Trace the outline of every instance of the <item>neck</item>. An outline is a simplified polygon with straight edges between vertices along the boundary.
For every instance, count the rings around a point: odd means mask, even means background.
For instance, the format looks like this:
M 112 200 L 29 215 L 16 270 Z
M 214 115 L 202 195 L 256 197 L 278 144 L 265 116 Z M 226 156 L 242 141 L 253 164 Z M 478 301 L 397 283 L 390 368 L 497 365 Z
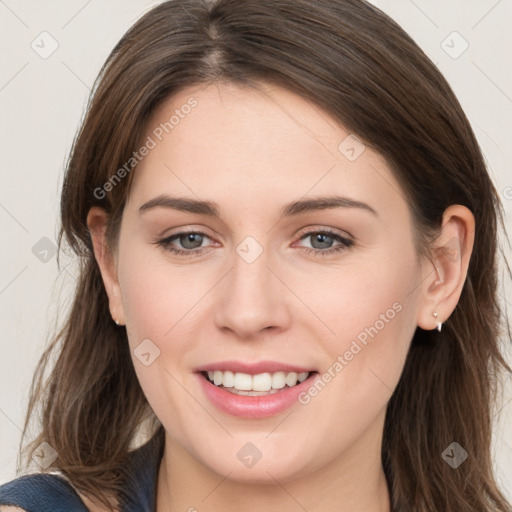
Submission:
M 328 464 L 294 479 L 278 480 L 271 476 L 271 471 L 266 472 L 268 479 L 263 483 L 251 483 L 229 479 L 229 470 L 225 476 L 217 473 L 197 460 L 177 442 L 166 435 L 165 449 L 158 476 L 157 512 L 198 511 L 206 508 L 211 512 L 234 512 L 242 509 L 247 512 L 279 512 L 292 509 L 314 512 L 391 512 L 388 487 L 381 461 L 382 421 L 377 421 L 349 448 Z

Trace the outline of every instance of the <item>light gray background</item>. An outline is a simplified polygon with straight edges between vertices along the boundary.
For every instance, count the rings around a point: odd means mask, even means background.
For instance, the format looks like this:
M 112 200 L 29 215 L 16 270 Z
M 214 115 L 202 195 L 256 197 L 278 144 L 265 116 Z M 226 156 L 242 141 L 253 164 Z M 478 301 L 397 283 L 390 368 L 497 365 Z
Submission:
M 1 230 L 0 287 L 1 355 L 0 360 L 0 483 L 14 478 L 17 453 L 33 369 L 58 314 L 64 317 L 76 274 L 72 261 L 63 257 L 60 273 L 51 250 L 57 233 L 59 194 L 65 161 L 93 81 L 110 50 L 130 25 L 159 1 L 135 0 L 55 0 L 43 2 L 32 0 L 0 0 L 0 35 L 3 62 L 0 70 L 1 148 L 0 222 Z M 512 67 L 510 29 L 512 22 L 512 0 L 372 0 L 377 5 L 404 27 L 437 65 L 451 84 L 471 122 L 488 162 L 491 174 L 506 207 L 508 228 L 511 232 L 512 198 Z M 495 428 L 494 455 L 498 480 L 508 497 L 512 500 L 512 380 L 508 377 L 506 391 L 499 404 L 501 412 Z M 512 294 L 508 282 L 500 293 L 512 316 Z M 59 45 L 53 54 L 44 59 L 31 48 L 32 43 L 42 53 L 51 49 L 52 39 Z M 466 40 L 469 48 L 457 58 L 452 58 L 463 49 Z M 39 35 L 46 30 L 51 36 Z

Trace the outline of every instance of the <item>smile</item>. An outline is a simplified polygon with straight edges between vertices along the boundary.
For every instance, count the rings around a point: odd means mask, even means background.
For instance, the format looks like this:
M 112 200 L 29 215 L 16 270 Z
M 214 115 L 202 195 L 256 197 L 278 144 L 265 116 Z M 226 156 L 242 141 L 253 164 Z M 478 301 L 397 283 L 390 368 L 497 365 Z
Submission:
M 246 374 L 248 373 L 215 370 L 202 373 L 208 380 L 216 386 L 224 388 L 228 391 L 239 395 L 250 396 L 257 396 L 275 393 L 286 387 L 293 387 L 307 379 L 311 372 L 301 372 L 303 373 L 290 372 L 286 373 L 281 371 L 271 373 L 267 372 L 254 375 Z
M 201 371 L 196 373 L 202 391 L 212 404 L 219 410 L 230 415 L 245 418 L 264 418 L 274 416 L 293 406 L 298 400 L 299 395 L 313 385 L 315 380 L 319 375 L 318 371 L 296 373 L 292 372 L 287 373 L 278 371 L 273 373 L 267 372 L 253 375 L 237 372 L 214 370 L 216 371 Z

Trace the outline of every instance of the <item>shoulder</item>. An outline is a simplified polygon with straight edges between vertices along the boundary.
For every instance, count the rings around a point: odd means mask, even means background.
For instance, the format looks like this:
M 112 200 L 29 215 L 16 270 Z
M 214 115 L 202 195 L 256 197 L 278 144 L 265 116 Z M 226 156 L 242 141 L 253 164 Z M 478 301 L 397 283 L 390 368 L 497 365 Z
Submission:
M 21 510 L 26 510 L 30 512 L 88 512 L 87 508 L 71 485 L 61 476 L 54 474 L 41 473 L 21 476 L 0 486 L 0 512 L 13 512 Z

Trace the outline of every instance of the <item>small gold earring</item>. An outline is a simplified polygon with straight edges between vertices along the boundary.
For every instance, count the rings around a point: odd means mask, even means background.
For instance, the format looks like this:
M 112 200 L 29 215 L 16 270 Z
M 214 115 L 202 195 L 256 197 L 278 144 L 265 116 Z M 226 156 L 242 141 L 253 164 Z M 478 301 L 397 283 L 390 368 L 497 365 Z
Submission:
M 437 324 L 437 329 L 440 333 L 441 332 L 442 326 L 442 322 L 438 321 Z M 438 317 L 438 313 L 436 312 L 434 312 L 433 315 L 436 319 L 436 321 Z

